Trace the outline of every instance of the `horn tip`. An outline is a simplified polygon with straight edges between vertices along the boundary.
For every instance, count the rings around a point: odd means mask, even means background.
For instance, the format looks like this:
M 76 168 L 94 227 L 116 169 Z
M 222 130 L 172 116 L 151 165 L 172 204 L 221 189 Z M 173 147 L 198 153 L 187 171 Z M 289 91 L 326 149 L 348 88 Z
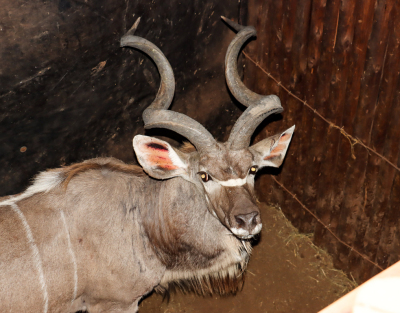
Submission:
M 223 16 L 221 16 L 221 18 L 226 24 L 237 32 L 238 32 L 243 29 L 246 28 L 246 27 L 239 24 Z
M 141 17 L 138 17 L 134 24 L 133 25 L 129 30 L 127 33 L 127 35 L 133 35 L 135 32 L 136 31 L 141 19 Z
M 122 36 L 121 41 L 121 46 L 125 46 L 124 42 L 124 38 L 128 37 L 129 36 L 133 36 L 135 32 L 136 31 L 141 19 L 141 17 L 138 17 L 137 19 L 131 28 L 127 31 L 125 35 Z

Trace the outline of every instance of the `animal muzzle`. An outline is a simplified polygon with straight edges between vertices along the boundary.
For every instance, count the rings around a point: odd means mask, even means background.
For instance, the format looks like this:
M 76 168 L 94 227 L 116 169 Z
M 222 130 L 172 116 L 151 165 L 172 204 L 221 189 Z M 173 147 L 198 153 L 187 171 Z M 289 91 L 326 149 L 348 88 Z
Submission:
M 260 232 L 262 228 L 262 225 L 259 212 L 257 211 L 253 211 L 249 213 L 241 214 L 234 215 L 234 217 L 231 221 L 231 230 L 233 234 L 242 239 L 249 239 Z

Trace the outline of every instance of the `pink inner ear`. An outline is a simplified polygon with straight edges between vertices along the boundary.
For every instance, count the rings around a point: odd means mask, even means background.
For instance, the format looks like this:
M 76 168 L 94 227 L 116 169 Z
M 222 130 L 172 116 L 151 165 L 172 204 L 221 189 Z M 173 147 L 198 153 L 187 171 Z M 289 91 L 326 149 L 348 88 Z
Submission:
M 168 170 L 173 170 L 178 169 L 178 167 L 172 163 L 168 156 L 167 158 L 160 155 L 151 155 L 147 160 L 150 166 L 162 168 Z
M 145 144 L 144 147 L 148 156 L 146 159 L 149 166 L 162 168 L 166 170 L 173 170 L 178 169 L 178 166 L 174 165 L 169 155 L 169 151 L 167 147 L 161 144 L 152 142 L 154 143 Z
M 284 133 L 280 138 L 277 146 L 271 151 L 269 155 L 264 158 L 264 160 L 268 160 L 277 157 L 283 153 L 287 147 L 288 143 L 289 139 L 290 140 L 292 133 Z
M 286 149 L 286 145 L 284 144 L 278 144 L 271 152 L 269 155 L 264 158 L 264 160 L 268 160 L 278 156 Z
M 155 143 L 150 143 L 146 145 L 147 147 L 148 148 L 161 151 L 168 151 L 168 148 L 161 144 Z
M 282 135 L 279 141 L 281 144 L 281 142 L 285 142 L 285 141 L 289 140 L 292 134 L 290 133 L 284 133 L 286 134 Z

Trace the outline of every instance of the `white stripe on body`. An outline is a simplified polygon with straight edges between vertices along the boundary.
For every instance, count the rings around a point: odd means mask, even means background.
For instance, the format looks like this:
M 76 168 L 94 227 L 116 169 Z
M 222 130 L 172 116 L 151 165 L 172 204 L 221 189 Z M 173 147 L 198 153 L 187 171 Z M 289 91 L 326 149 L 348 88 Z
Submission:
M 48 309 L 48 295 L 46 282 L 44 276 L 41 258 L 40 257 L 38 248 L 34 240 L 31 230 L 27 221 L 24 215 L 15 203 L 11 203 L 10 205 L 13 211 L 17 214 L 21 221 L 24 227 L 29 244 L 32 251 L 33 258 L 39 277 L 39 281 L 43 292 L 44 304 L 44 308 L 42 312 L 47 313 Z
M 73 296 L 71 302 L 71 303 L 76 299 L 78 283 L 77 268 L 76 258 L 73 250 L 72 247 L 70 236 L 69 232 L 64 213 L 61 209 L 60 212 L 61 216 L 64 226 L 67 235 L 68 243 L 68 249 L 73 263 L 74 269 L 74 287 Z

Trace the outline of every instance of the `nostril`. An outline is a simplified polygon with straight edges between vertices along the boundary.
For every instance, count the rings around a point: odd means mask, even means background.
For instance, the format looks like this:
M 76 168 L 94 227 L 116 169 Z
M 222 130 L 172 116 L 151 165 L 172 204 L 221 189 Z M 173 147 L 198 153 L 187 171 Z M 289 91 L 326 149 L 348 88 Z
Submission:
M 257 220 L 258 212 L 255 211 L 250 213 L 237 215 L 236 214 L 235 219 L 239 228 L 243 228 L 251 226 L 255 226 L 257 224 Z
M 237 223 L 237 225 L 239 228 L 243 228 L 244 227 L 246 223 L 244 218 L 240 215 L 236 216 L 235 215 L 235 219 Z
M 255 226 L 258 224 L 257 218 L 259 214 L 256 212 L 254 213 L 256 213 L 253 218 L 252 221 L 252 225 Z

